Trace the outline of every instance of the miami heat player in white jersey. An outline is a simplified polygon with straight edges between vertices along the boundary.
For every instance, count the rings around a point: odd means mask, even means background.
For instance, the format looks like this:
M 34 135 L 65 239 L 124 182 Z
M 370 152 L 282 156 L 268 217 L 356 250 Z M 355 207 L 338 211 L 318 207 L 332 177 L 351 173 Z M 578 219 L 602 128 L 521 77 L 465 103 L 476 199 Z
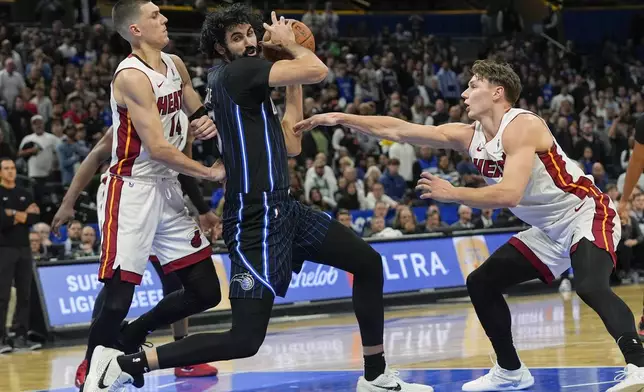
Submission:
M 99 281 L 111 278 L 115 270 L 120 268 L 122 280 L 136 284 L 140 283 L 150 255 L 156 255 L 166 273 L 200 261 L 210 256 L 211 252 L 208 242 L 186 210 L 182 191 L 177 178 L 178 173 L 160 162 L 152 160 L 134 126 L 127 108 L 116 103 L 112 85 L 111 106 L 113 113 L 113 138 L 112 157 L 110 167 L 104 178 L 103 194 L 97 195 L 101 226 L 102 243 L 99 273 Z M 115 71 L 115 75 L 127 69 L 135 69 L 145 74 L 150 83 L 136 88 L 152 88 L 157 103 L 158 113 L 149 113 L 150 116 L 160 116 L 164 137 L 179 150 L 184 150 L 189 121 L 182 109 L 182 78 L 172 58 L 161 51 L 161 58 L 167 69 L 165 75 L 155 71 L 137 56 L 131 55 L 121 62 Z
M 586 176 L 576 162 L 567 157 L 553 137 L 552 147 L 548 151 L 535 154 L 531 175 L 521 200 L 516 207 L 509 209 L 520 219 L 533 227 L 516 235 L 510 242 L 522 251 L 527 246 L 539 260 L 536 265 L 540 266 L 547 280 L 552 280 L 570 267 L 569 255 L 574 249 L 579 240 L 585 237 L 599 247 L 608 251 L 616 262 L 615 250 L 621 235 L 621 226 L 615 207 L 609 197 L 596 187 L 591 176 Z M 529 111 L 520 109 L 510 109 L 503 117 L 497 135 L 487 142 L 481 123 L 476 122 L 469 152 L 473 162 L 483 176 L 487 184 L 494 184 L 502 181 L 506 153 L 503 147 L 503 133 L 507 126 L 519 115 L 537 115 Z M 549 271 L 542 268 L 545 263 Z
M 186 140 L 185 135 L 186 129 L 182 129 L 179 116 L 182 112 L 182 80 L 174 62 L 170 56 L 162 52 L 161 57 L 167 68 L 166 76 L 154 70 L 136 55 L 131 55 L 121 62 L 115 71 L 115 75 L 124 69 L 133 68 L 139 70 L 147 75 L 156 98 L 165 138 L 180 150 L 184 148 Z M 112 90 L 110 102 L 113 120 L 113 143 L 112 158 L 109 170 L 111 174 L 127 177 L 167 177 L 179 175 L 159 162 L 151 160 L 140 139 L 133 129 L 127 109 L 118 105 L 114 99 Z

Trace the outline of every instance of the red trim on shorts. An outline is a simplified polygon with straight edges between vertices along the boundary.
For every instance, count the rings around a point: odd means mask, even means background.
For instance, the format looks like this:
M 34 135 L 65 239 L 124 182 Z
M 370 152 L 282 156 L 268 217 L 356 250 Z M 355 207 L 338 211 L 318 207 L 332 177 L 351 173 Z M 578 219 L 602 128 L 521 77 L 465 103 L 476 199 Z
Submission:
M 162 266 L 164 274 L 170 273 L 197 263 L 212 255 L 212 250 L 210 246 L 208 246 L 194 253 L 173 261 L 167 264 Z
M 111 278 L 113 273 L 113 265 L 117 252 L 118 222 L 120 203 L 124 182 L 121 178 L 112 177 L 108 184 L 108 190 L 106 200 L 104 222 L 102 230 L 102 240 L 100 261 L 99 270 L 99 280 Z
M 609 196 L 596 187 L 591 180 L 584 176 L 580 176 L 577 181 L 573 181 L 573 177 L 566 169 L 565 162 L 562 155 L 558 152 L 556 143 L 553 144 L 549 151 L 537 154 L 551 177 L 555 185 L 564 192 L 575 195 L 581 200 L 588 198 L 592 198 L 595 202 L 596 207 L 591 231 L 594 237 L 593 243 L 598 247 L 607 251 L 616 263 L 615 245 L 613 239 L 613 234 L 614 224 L 613 220 L 616 215 L 615 209 L 610 207 L 610 201 Z M 571 254 L 575 251 L 571 249 Z
M 519 239 L 515 237 L 511 237 L 508 243 L 513 246 L 539 271 L 543 278 L 546 283 L 549 284 L 555 279 L 551 271 L 536 255 L 528 246 Z
M 119 270 L 120 274 L 120 278 L 122 282 L 123 281 L 131 283 L 136 285 L 140 285 L 142 280 L 142 275 L 133 272 L 121 270 Z
M 158 263 L 160 262 L 157 256 L 151 255 L 150 254 L 149 259 L 152 262 Z
M 126 176 L 131 176 L 134 163 L 140 154 L 141 144 L 141 140 L 129 116 L 128 109 L 118 106 L 117 111 L 119 115 L 119 125 L 116 130 L 117 134 L 117 143 L 116 154 L 118 162 L 109 169 L 111 174 Z

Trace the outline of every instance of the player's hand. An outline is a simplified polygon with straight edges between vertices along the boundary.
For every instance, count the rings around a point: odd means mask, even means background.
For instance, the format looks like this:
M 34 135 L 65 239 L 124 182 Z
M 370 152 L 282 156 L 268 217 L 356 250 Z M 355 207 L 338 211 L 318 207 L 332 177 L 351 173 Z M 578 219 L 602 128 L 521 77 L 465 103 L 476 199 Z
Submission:
M 199 118 L 192 121 L 189 126 L 189 131 L 195 139 L 206 140 L 213 138 L 217 135 L 217 130 L 216 126 L 210 117 L 206 115 Z
M 215 226 L 221 219 L 212 211 L 207 212 L 207 213 L 199 215 L 199 226 L 202 231 L 206 237 L 210 237 L 211 233 Z
M 52 232 L 57 236 L 60 236 L 59 230 L 61 226 L 67 223 L 74 218 L 75 212 L 72 206 L 66 203 L 62 203 L 55 215 L 52 221 L 51 228 Z
M 209 180 L 215 182 L 223 182 L 226 178 L 226 173 L 225 168 L 221 160 L 217 160 L 210 168 L 210 173 Z
M 295 20 L 290 19 L 286 20 L 283 16 L 278 20 L 275 11 L 271 12 L 272 26 L 265 23 L 263 25 L 264 29 L 270 34 L 270 40 L 266 41 L 262 41 L 262 45 L 270 49 L 279 50 L 296 44 L 295 35 L 292 29 L 292 25 Z
M 303 132 L 308 131 L 317 127 L 318 126 L 334 126 L 339 124 L 340 118 L 341 113 L 326 113 L 312 116 L 297 123 L 293 128 L 294 133 L 299 136 Z
M 454 187 L 451 183 L 432 174 L 424 171 L 421 175 L 421 179 L 419 180 L 415 189 L 421 193 L 420 198 L 423 199 L 428 199 L 430 198 L 437 201 L 449 202 L 454 201 Z

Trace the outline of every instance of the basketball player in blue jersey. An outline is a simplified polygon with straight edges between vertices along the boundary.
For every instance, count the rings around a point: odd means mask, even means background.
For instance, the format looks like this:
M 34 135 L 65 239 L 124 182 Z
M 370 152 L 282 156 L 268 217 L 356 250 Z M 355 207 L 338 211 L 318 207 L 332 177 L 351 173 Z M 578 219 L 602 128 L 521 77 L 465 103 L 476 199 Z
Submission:
M 271 49 L 287 51 L 292 59 L 273 63 L 260 57 L 257 34 L 263 27 L 254 12 L 244 5 L 234 4 L 207 16 L 202 31 L 202 51 L 224 61 L 209 71 L 206 105 L 217 124 L 220 150 L 227 176 L 223 222 L 223 234 L 231 260 L 230 300 L 232 311 L 232 328 L 227 332 L 195 334 L 179 341 L 131 355 L 104 351 L 99 362 L 106 364 L 93 375 L 104 381 L 104 388 L 116 388 L 131 381 L 132 377 L 152 370 L 254 356 L 263 343 L 276 296 L 285 297 L 293 271 L 299 271 L 305 259 L 332 266 L 353 273 L 353 303 L 362 338 L 365 372 L 357 384 L 357 392 L 381 392 L 385 390 L 405 392 L 431 392 L 432 387 L 404 382 L 397 373 L 386 366 L 383 345 L 384 320 L 382 259 L 378 253 L 352 231 L 325 214 L 300 204 L 289 195 L 288 156 L 299 154 L 301 139 L 293 133 L 293 125 L 302 118 L 302 84 L 316 84 L 326 77 L 328 70 L 314 53 L 296 44 L 291 24 L 272 13 L 272 25 L 263 24 L 271 34 L 271 41 L 262 43 Z M 270 87 L 287 87 L 287 108 L 281 122 L 270 99 Z
M 621 237 L 621 224 L 612 201 L 594 185 L 592 178 L 586 176 L 576 162 L 567 157 L 552 135 L 545 121 L 532 112 L 513 107 L 520 95 L 522 87 L 518 76 L 509 65 L 488 60 L 476 61 L 472 69 L 473 76 L 462 96 L 473 124 L 451 123 L 438 126 L 423 126 L 384 116 L 361 116 L 338 113 L 316 115 L 296 125 L 296 131 L 301 132 L 320 126 L 342 125 L 363 133 L 388 140 L 456 150 L 467 153 L 481 172 L 488 186 L 481 188 L 454 187 L 448 182 L 428 173 L 423 173 L 417 188 L 424 198 L 482 208 L 509 208 L 519 218 L 533 227 L 515 235 L 467 277 L 467 288 L 477 315 L 496 353 L 498 362 L 486 375 L 464 384 L 462 390 L 471 392 L 520 390 L 533 386 L 534 379 L 526 365 L 521 362 L 513 343 L 510 311 L 503 296 L 504 290 L 517 284 L 537 278 L 549 283 L 572 266 L 575 272 L 575 288 L 580 298 L 598 314 L 621 351 L 627 365 L 623 371 L 619 383 L 611 388 L 609 392 L 644 391 L 644 350 L 638 336 L 630 309 L 610 288 L 609 279 L 616 261 L 615 248 Z

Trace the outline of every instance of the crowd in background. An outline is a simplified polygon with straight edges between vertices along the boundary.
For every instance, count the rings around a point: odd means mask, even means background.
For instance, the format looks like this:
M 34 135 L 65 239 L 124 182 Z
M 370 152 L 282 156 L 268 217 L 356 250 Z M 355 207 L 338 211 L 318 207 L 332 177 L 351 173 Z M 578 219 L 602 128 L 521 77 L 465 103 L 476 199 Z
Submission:
M 319 85 L 305 87 L 304 116 L 333 110 L 365 115 L 389 115 L 418 124 L 437 125 L 452 122 L 469 122 L 460 95 L 471 76 L 471 59 L 492 57 L 511 63 L 523 82 L 523 91 L 517 106 L 538 113 L 547 123 L 561 148 L 614 200 L 623 188 L 624 172 L 632 152 L 634 121 L 644 113 L 644 40 L 633 39 L 622 43 L 607 41 L 600 47 L 581 52 L 571 41 L 560 47 L 532 34 L 520 34 L 523 27 L 519 17 L 483 21 L 484 27 L 497 28 L 496 36 L 481 41 L 478 53 L 460 53 L 449 39 L 423 33 L 416 17 L 367 39 L 353 39 L 339 36 L 337 12 L 328 3 L 323 11 L 305 13 L 302 18 L 315 34 L 319 55 L 329 67 L 329 77 Z M 0 155 L 15 159 L 19 172 L 34 191 L 43 221 L 34 227 L 30 238 L 34 255 L 38 259 L 98 256 L 100 240 L 92 211 L 99 174 L 107 168 L 105 163 L 81 201 L 79 220 L 69 224 L 64 239 L 52 236 L 48 225 L 79 164 L 112 123 L 109 102 L 110 83 L 114 69 L 128 49 L 104 24 L 80 25 L 70 29 L 55 21 L 50 28 L 17 28 L 4 24 L 0 28 Z M 459 152 L 373 139 L 343 127 L 317 128 L 303 135 L 302 154 L 290 160 L 292 195 L 307 204 L 330 213 L 365 237 L 390 237 L 431 232 L 517 226 L 522 223 L 508 211 L 476 210 L 459 205 L 451 219 L 442 218 L 445 206 L 419 198 L 413 187 L 421 172 L 430 171 L 457 186 L 480 187 L 486 183 L 468 157 Z M 620 270 L 623 279 L 630 276 L 644 254 L 644 196 L 635 196 L 629 216 L 623 216 L 625 238 L 620 245 L 626 267 Z M 206 73 L 212 62 L 194 51 L 194 41 L 178 45 L 172 41 L 166 51 L 184 55 L 196 89 L 204 94 Z M 203 182 L 204 197 L 210 200 L 212 208 L 220 212 L 223 204 L 223 190 Z M 285 106 L 284 90 L 275 89 L 271 96 L 281 114 Z M 194 157 L 207 163 L 212 159 L 200 143 L 195 143 Z M 358 211 L 371 211 L 364 227 L 357 227 L 352 217 Z M 644 189 L 644 175 L 638 184 Z

